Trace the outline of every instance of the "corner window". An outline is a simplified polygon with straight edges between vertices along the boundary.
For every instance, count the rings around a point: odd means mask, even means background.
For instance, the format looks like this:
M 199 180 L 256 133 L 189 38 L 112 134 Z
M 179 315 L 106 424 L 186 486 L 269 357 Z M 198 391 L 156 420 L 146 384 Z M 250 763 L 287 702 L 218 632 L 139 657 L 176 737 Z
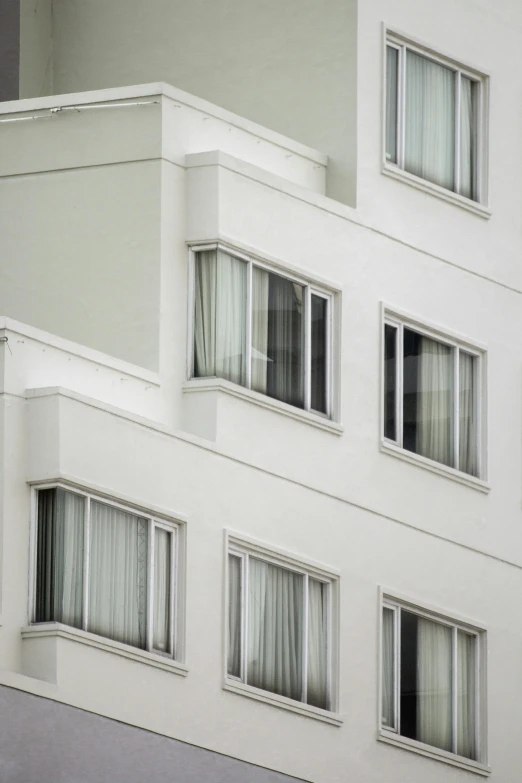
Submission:
M 409 173 L 477 202 L 483 201 L 483 168 L 485 77 L 404 41 L 397 37 L 388 34 L 386 48 L 386 161 Z
M 394 444 L 408 451 L 475 477 L 484 477 L 481 462 L 481 434 L 482 430 L 481 393 L 483 366 L 483 353 L 469 346 L 436 337 L 420 327 L 411 326 L 387 315 L 384 326 L 384 394 L 383 427 L 384 441 Z
M 483 760 L 480 717 L 482 655 L 480 646 L 485 633 L 471 627 L 386 599 L 382 608 L 381 730 L 475 761 Z
M 196 378 L 220 377 L 298 408 L 331 416 L 330 392 L 331 362 L 330 327 L 332 303 L 331 295 L 297 279 L 277 273 L 251 259 L 234 255 L 219 248 L 197 250 L 194 254 L 194 318 L 192 376 Z
M 35 587 L 33 619 L 35 623 L 58 622 L 142 649 L 175 657 L 175 616 L 174 593 L 178 526 L 86 494 L 55 487 L 36 491 L 37 509 Z
M 321 574 L 296 566 L 289 567 L 276 558 L 269 558 L 233 543 L 228 551 L 228 617 L 227 678 L 232 680 L 325 710 L 332 710 L 331 680 L 332 656 L 331 629 L 332 595 L 332 580 Z

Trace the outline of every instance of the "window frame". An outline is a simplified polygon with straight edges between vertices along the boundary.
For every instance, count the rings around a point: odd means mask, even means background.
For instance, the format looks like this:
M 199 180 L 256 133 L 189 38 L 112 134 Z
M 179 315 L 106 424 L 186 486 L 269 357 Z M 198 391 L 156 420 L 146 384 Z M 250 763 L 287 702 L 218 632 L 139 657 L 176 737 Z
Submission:
M 487 775 L 491 771 L 487 761 L 487 631 L 485 625 L 409 598 L 397 593 L 380 588 L 379 593 L 378 715 L 378 739 L 460 767 Z M 438 623 L 452 629 L 452 712 L 452 743 L 455 748 L 457 728 L 456 701 L 456 635 L 459 630 L 476 638 L 475 701 L 475 740 L 477 751 L 477 759 L 472 759 L 399 734 L 400 720 L 400 656 L 401 652 L 400 635 L 400 620 L 401 610 L 405 611 Z M 395 725 L 393 729 L 382 724 L 383 678 L 383 614 L 385 608 L 394 612 L 393 652 L 394 660 L 394 689 L 393 700 Z
M 54 481 L 31 485 L 31 514 L 29 592 L 28 612 L 29 626 L 35 629 L 49 625 L 48 621 L 35 622 L 37 580 L 38 500 L 39 490 L 60 489 L 84 498 L 84 514 L 82 579 L 82 622 L 81 627 L 62 625 L 73 630 L 78 630 L 95 638 L 138 652 L 143 652 L 179 663 L 183 662 L 182 649 L 183 641 L 180 578 L 182 571 L 182 553 L 184 549 L 184 524 L 178 519 L 170 518 L 162 514 L 154 513 L 131 503 L 62 481 Z M 109 637 L 101 636 L 89 630 L 89 576 L 90 554 L 90 507 L 92 501 L 126 512 L 147 521 L 147 595 L 146 642 L 143 648 L 120 642 Z M 155 531 L 157 527 L 171 534 L 170 553 L 169 618 L 169 648 L 167 652 L 153 647 L 154 555 L 154 545 Z
M 383 79 L 382 102 L 382 171 L 393 176 L 484 216 L 489 218 L 490 212 L 488 206 L 488 153 L 489 75 L 481 69 L 461 63 L 450 55 L 434 50 L 424 43 L 412 39 L 400 32 L 383 25 Z M 449 189 L 407 171 L 404 167 L 405 143 L 405 62 L 407 49 L 453 71 L 457 76 L 455 87 L 454 169 L 455 189 Z M 465 77 L 478 85 L 476 126 L 477 136 L 477 145 L 475 157 L 476 173 L 476 199 L 459 194 L 460 178 L 460 116 L 461 76 Z M 387 159 L 386 141 L 387 135 L 387 113 L 386 109 L 388 89 L 387 64 L 387 49 L 388 45 L 398 51 L 397 70 L 396 130 L 397 162 Z
M 399 454 L 408 460 L 417 463 L 441 473 L 457 478 L 463 482 L 488 491 L 487 476 L 487 350 L 485 346 L 470 342 L 465 338 L 458 336 L 426 322 L 422 322 L 381 303 L 381 357 L 380 431 L 381 449 L 390 453 Z M 403 336 L 404 328 L 448 346 L 452 349 L 454 391 L 453 397 L 453 450 L 454 462 L 458 466 L 459 448 L 459 394 L 454 392 L 458 388 L 459 376 L 459 354 L 460 350 L 476 358 L 475 373 L 475 401 L 477 417 L 477 477 L 467 473 L 457 467 L 449 466 L 403 447 L 403 361 Z M 385 436 L 385 327 L 388 325 L 397 329 L 396 349 L 395 404 L 396 440 Z
M 196 253 L 214 250 L 221 251 L 247 264 L 246 328 L 245 343 L 245 354 L 246 374 L 245 385 L 224 380 L 264 400 L 273 400 L 294 411 L 303 411 L 321 419 L 335 422 L 338 418 L 334 382 L 334 335 L 336 319 L 336 299 L 339 292 L 327 284 L 323 284 L 298 272 L 278 265 L 263 258 L 229 246 L 222 242 L 189 244 L 188 322 L 189 326 L 187 333 L 187 381 L 202 381 L 213 376 L 198 377 L 194 375 L 195 283 Z M 251 389 L 252 313 L 251 309 L 253 265 L 304 287 L 303 394 L 303 404 L 302 408 Z M 326 331 L 325 412 L 314 410 L 311 405 L 311 300 L 312 294 L 327 301 Z
M 343 722 L 338 713 L 339 622 L 339 572 L 274 547 L 269 547 L 253 539 L 225 530 L 224 544 L 223 641 L 223 688 L 280 707 L 339 726 Z M 307 641 L 308 625 L 305 618 L 308 614 L 308 578 L 312 578 L 327 585 L 327 699 L 328 707 L 324 709 L 249 684 L 246 679 L 248 627 L 247 611 L 248 571 L 248 559 L 251 557 L 302 575 L 305 579 L 303 590 L 303 600 L 306 610 L 303 620 L 302 638 L 304 644 L 301 652 L 303 664 L 303 690 L 306 695 L 307 671 Z M 229 555 L 241 558 L 241 658 L 240 662 L 241 678 L 228 673 L 228 622 L 229 600 Z

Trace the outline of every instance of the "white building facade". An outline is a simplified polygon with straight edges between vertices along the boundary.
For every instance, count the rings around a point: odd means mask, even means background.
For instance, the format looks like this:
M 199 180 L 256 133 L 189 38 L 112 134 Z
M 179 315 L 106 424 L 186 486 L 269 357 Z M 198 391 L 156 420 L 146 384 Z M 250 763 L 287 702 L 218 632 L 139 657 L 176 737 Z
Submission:
M 18 99 L 0 103 L 0 543 L 0 697 L 5 781 L 173 780 L 331 783 L 515 781 L 522 763 L 519 735 L 522 693 L 522 630 L 517 611 L 522 588 L 522 350 L 516 338 L 521 315 L 522 132 L 512 87 L 522 34 L 522 12 L 510 3 L 439 3 L 436 13 L 416 3 L 343 0 L 278 3 L 161 3 L 21 0 Z

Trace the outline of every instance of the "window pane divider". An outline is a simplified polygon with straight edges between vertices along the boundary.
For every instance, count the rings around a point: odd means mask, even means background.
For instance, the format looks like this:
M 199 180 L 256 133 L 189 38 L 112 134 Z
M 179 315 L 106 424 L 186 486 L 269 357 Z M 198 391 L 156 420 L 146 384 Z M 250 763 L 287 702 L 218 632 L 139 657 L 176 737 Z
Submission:
M 248 661 L 248 625 L 249 621 L 248 612 L 249 563 L 250 559 L 249 554 L 244 554 L 241 558 L 242 562 L 241 586 L 242 588 L 240 592 L 241 598 L 240 602 L 242 623 L 241 621 L 241 661 L 240 672 L 242 681 L 247 684 L 248 671 L 247 667 Z
M 245 353 L 246 359 L 246 379 L 245 377 L 246 388 L 251 389 L 252 359 L 252 322 L 253 318 L 252 305 L 253 267 L 252 261 L 250 259 L 247 264 L 247 280 L 246 303 L 246 349 Z
M 454 190 L 456 193 L 460 193 L 460 169 L 461 147 L 461 72 L 456 70 L 455 75 L 455 131 L 454 154 Z
M 173 658 L 175 657 L 177 645 L 177 634 L 176 619 L 178 614 L 175 610 L 178 604 L 178 598 L 176 588 L 176 578 L 178 571 L 178 558 L 177 535 L 170 531 L 170 539 L 171 543 L 170 550 L 170 569 L 169 592 L 169 651 Z
M 457 684 L 458 662 L 458 649 L 457 638 L 458 630 L 455 625 L 452 630 L 452 704 L 452 752 L 457 754 L 457 723 L 458 719 L 457 712 L 458 703 Z
M 398 65 L 397 96 L 397 164 L 399 168 L 404 169 L 405 163 L 405 123 L 406 101 L 406 46 L 399 46 Z
M 453 387 L 453 416 L 454 420 L 453 431 L 454 458 L 453 463 L 456 469 L 460 469 L 459 462 L 460 453 L 459 452 L 459 431 L 460 427 L 459 412 L 460 390 L 460 353 L 459 348 L 454 348 L 453 353 L 454 376 Z
M 401 719 L 401 702 L 400 698 L 401 688 L 401 673 L 400 669 L 401 653 L 401 614 L 402 610 L 400 606 L 394 608 L 394 634 L 395 638 L 394 651 L 395 655 L 394 666 L 395 683 L 394 684 L 394 700 L 395 722 L 395 732 L 400 735 Z
M 301 699 L 303 703 L 307 703 L 307 677 L 308 663 L 308 627 L 309 619 L 308 615 L 309 597 L 309 578 L 308 574 L 304 574 L 303 593 L 303 601 L 304 605 L 303 618 L 302 643 L 302 695 Z
M 397 328 L 396 341 L 396 398 L 395 402 L 396 414 L 396 441 L 398 446 L 403 447 L 403 417 L 404 375 L 404 328 L 403 324 L 399 324 Z
M 91 497 L 85 495 L 84 518 L 84 539 L 83 543 L 84 549 L 83 567 L 82 604 L 82 630 L 88 631 L 89 595 L 89 580 L 90 558 L 90 534 L 91 512 Z

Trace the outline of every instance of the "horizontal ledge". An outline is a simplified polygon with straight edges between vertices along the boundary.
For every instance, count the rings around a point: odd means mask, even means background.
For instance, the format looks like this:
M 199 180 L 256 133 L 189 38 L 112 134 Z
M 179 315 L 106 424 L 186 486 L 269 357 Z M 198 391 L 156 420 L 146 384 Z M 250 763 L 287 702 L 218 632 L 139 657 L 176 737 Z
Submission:
M 257 405 L 326 431 L 336 435 L 343 435 L 344 427 L 337 423 L 310 412 L 299 409 L 249 389 L 243 387 L 221 378 L 205 378 L 186 381 L 183 385 L 183 393 L 198 393 L 221 392 Z
M 482 218 L 489 219 L 492 214 L 491 210 L 487 207 L 460 195 L 414 175 L 398 167 L 385 162 L 382 165 L 381 173 L 385 175 L 409 185 L 421 191 L 434 196 L 442 200 L 453 204 Z
M 268 692 L 243 683 L 225 678 L 222 689 L 280 708 L 338 727 L 342 726 L 343 720 L 340 715 L 299 702 L 280 695 Z
M 380 730 L 377 737 L 378 741 L 436 760 L 483 776 L 489 776 L 492 769 L 488 766 L 443 750 L 401 736 L 384 730 Z
M 43 623 L 23 627 L 21 631 L 22 639 L 55 638 L 61 638 L 111 653 L 160 669 L 183 676 L 187 676 L 189 670 L 186 666 L 164 656 L 143 650 L 79 629 L 59 623 Z
M 455 469 L 408 451 L 391 443 L 381 440 L 380 447 L 381 452 L 385 453 L 392 456 L 446 478 L 486 494 L 490 492 L 491 487 L 487 482 L 456 470 Z

